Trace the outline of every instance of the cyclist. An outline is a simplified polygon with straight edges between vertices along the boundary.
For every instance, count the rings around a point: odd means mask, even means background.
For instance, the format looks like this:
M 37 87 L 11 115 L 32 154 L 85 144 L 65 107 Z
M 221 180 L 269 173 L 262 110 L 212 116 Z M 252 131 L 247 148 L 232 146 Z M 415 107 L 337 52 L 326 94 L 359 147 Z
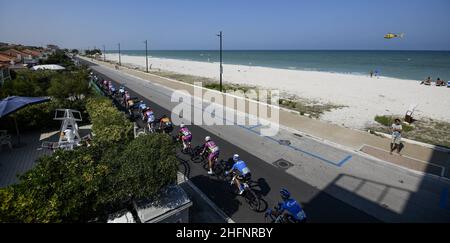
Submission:
M 292 223 L 302 223 L 306 222 L 306 215 L 300 204 L 294 199 L 291 196 L 290 192 L 286 189 L 284 189 L 284 188 L 280 190 L 280 194 L 283 201 L 278 204 L 278 207 L 275 207 L 276 211 L 278 211 L 274 214 L 278 216 L 277 220 L 277 222 L 280 215 L 282 220 L 285 222 Z
M 126 106 L 128 102 L 131 98 L 131 97 L 128 91 L 125 91 L 123 95 L 123 102 Z
M 141 115 L 143 121 L 144 119 L 145 121 L 145 111 L 148 107 L 147 106 L 144 102 L 144 101 L 141 100 L 138 104 L 138 109 Z
M 208 137 L 205 137 L 205 142 L 203 150 L 201 154 L 202 156 L 207 150 L 208 152 L 208 157 L 209 169 L 208 173 L 209 175 L 213 175 L 214 174 L 212 170 L 213 165 L 216 159 L 217 161 L 219 154 L 220 151 L 219 148 L 216 144 L 216 143 L 211 140 L 210 136 L 206 136 Z
M 148 125 L 149 130 L 152 134 L 154 132 L 154 128 L 155 118 L 154 112 L 149 108 L 148 108 L 144 110 L 144 120 L 146 120 Z
M 244 191 L 244 188 L 240 181 L 244 182 L 248 181 L 251 179 L 251 175 L 250 170 L 244 161 L 239 158 L 241 157 L 237 154 L 236 153 L 233 157 L 234 164 L 232 168 L 228 171 L 225 172 L 225 175 L 232 173 L 232 172 L 236 174 L 233 178 L 232 182 L 231 183 L 236 185 L 239 191 L 239 195 L 242 195 Z
M 108 86 L 108 81 L 107 80 L 103 80 L 103 89 L 106 89 Z
M 108 88 L 111 89 L 112 85 L 113 87 L 112 81 L 108 81 Z
M 119 94 L 123 99 L 123 97 L 125 93 L 125 87 L 124 86 L 120 86 L 119 90 Z
M 115 86 L 114 85 L 110 85 L 109 90 L 110 88 L 110 93 L 113 97 L 115 95 L 116 91 Z
M 168 134 L 172 132 L 173 130 L 173 125 L 170 119 L 167 115 L 163 115 L 162 118 L 159 119 L 159 127 L 163 133 L 167 133 Z
M 129 114 L 134 117 L 133 115 L 133 111 L 135 108 L 135 104 L 133 99 L 129 99 L 126 104 L 126 106 L 128 109 Z
M 178 138 L 183 142 L 183 151 L 187 151 L 186 150 L 191 143 L 192 139 L 192 135 L 188 128 L 184 126 L 186 125 L 182 123 L 181 125 L 180 123 L 180 129 Z

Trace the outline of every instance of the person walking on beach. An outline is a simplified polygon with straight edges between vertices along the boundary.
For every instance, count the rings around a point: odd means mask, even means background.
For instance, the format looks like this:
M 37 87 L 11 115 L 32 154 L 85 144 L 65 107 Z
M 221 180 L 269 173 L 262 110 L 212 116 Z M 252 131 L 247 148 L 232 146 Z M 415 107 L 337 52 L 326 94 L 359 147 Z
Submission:
M 372 69 L 370 72 L 370 78 L 372 78 L 374 73 Z
M 392 152 L 395 150 L 397 150 L 397 152 L 399 155 L 402 148 L 402 142 L 401 144 L 402 135 L 401 137 L 402 131 L 402 127 L 400 119 L 395 119 L 394 125 L 393 123 L 391 127 L 392 132 L 392 136 L 391 149 L 390 153 L 392 156 Z

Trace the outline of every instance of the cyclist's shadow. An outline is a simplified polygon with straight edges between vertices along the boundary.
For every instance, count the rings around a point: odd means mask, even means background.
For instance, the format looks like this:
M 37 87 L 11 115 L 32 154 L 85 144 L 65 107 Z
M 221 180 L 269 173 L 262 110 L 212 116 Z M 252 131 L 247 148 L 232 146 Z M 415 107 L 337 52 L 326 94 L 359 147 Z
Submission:
M 254 211 L 259 212 L 264 212 L 268 209 L 268 205 L 267 201 L 265 201 L 263 197 L 266 196 L 267 196 L 271 189 L 270 187 L 264 178 L 260 178 L 256 181 L 253 180 L 249 181 L 250 188 L 254 191 L 254 192 L 260 201 L 260 204 L 258 209 Z

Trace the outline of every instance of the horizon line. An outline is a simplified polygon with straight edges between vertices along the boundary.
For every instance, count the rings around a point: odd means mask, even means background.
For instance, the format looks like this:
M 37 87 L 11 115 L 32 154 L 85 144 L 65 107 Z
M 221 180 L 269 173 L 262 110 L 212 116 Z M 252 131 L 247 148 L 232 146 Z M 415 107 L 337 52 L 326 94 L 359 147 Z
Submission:
M 405 49 L 393 50 L 373 49 L 229 49 L 227 50 L 223 50 L 223 52 L 232 51 L 384 51 L 388 52 L 401 51 L 421 51 L 446 52 L 450 52 L 450 49 L 446 50 L 432 49 Z M 220 51 L 217 49 L 148 49 L 149 53 L 151 51 Z M 121 51 L 145 51 L 145 49 L 121 49 Z M 115 49 L 113 50 L 108 50 L 108 49 L 105 51 L 119 51 Z M 94 50 L 92 49 L 86 49 L 82 48 L 82 50 Z M 77 49 L 75 48 L 67 48 L 70 49 Z M 96 48 L 99 49 L 101 48 Z

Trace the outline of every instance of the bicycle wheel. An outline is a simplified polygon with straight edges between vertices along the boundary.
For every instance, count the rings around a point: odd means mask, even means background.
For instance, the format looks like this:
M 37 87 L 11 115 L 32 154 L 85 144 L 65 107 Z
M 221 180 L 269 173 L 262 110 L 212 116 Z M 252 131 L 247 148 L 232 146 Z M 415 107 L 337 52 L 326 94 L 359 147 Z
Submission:
M 250 189 L 246 189 L 245 193 L 245 197 L 246 201 L 251 209 L 255 211 L 257 211 L 258 210 L 260 205 L 260 201 L 256 194 Z
M 195 163 L 200 163 L 204 161 L 205 159 L 206 158 L 202 155 L 200 155 L 202 148 L 199 146 L 198 146 L 193 149 L 191 161 Z
M 213 171 L 214 171 L 215 174 L 218 178 L 219 179 L 223 180 L 227 177 L 223 174 L 225 173 L 225 168 L 222 162 L 223 161 L 216 161 L 214 167 Z

